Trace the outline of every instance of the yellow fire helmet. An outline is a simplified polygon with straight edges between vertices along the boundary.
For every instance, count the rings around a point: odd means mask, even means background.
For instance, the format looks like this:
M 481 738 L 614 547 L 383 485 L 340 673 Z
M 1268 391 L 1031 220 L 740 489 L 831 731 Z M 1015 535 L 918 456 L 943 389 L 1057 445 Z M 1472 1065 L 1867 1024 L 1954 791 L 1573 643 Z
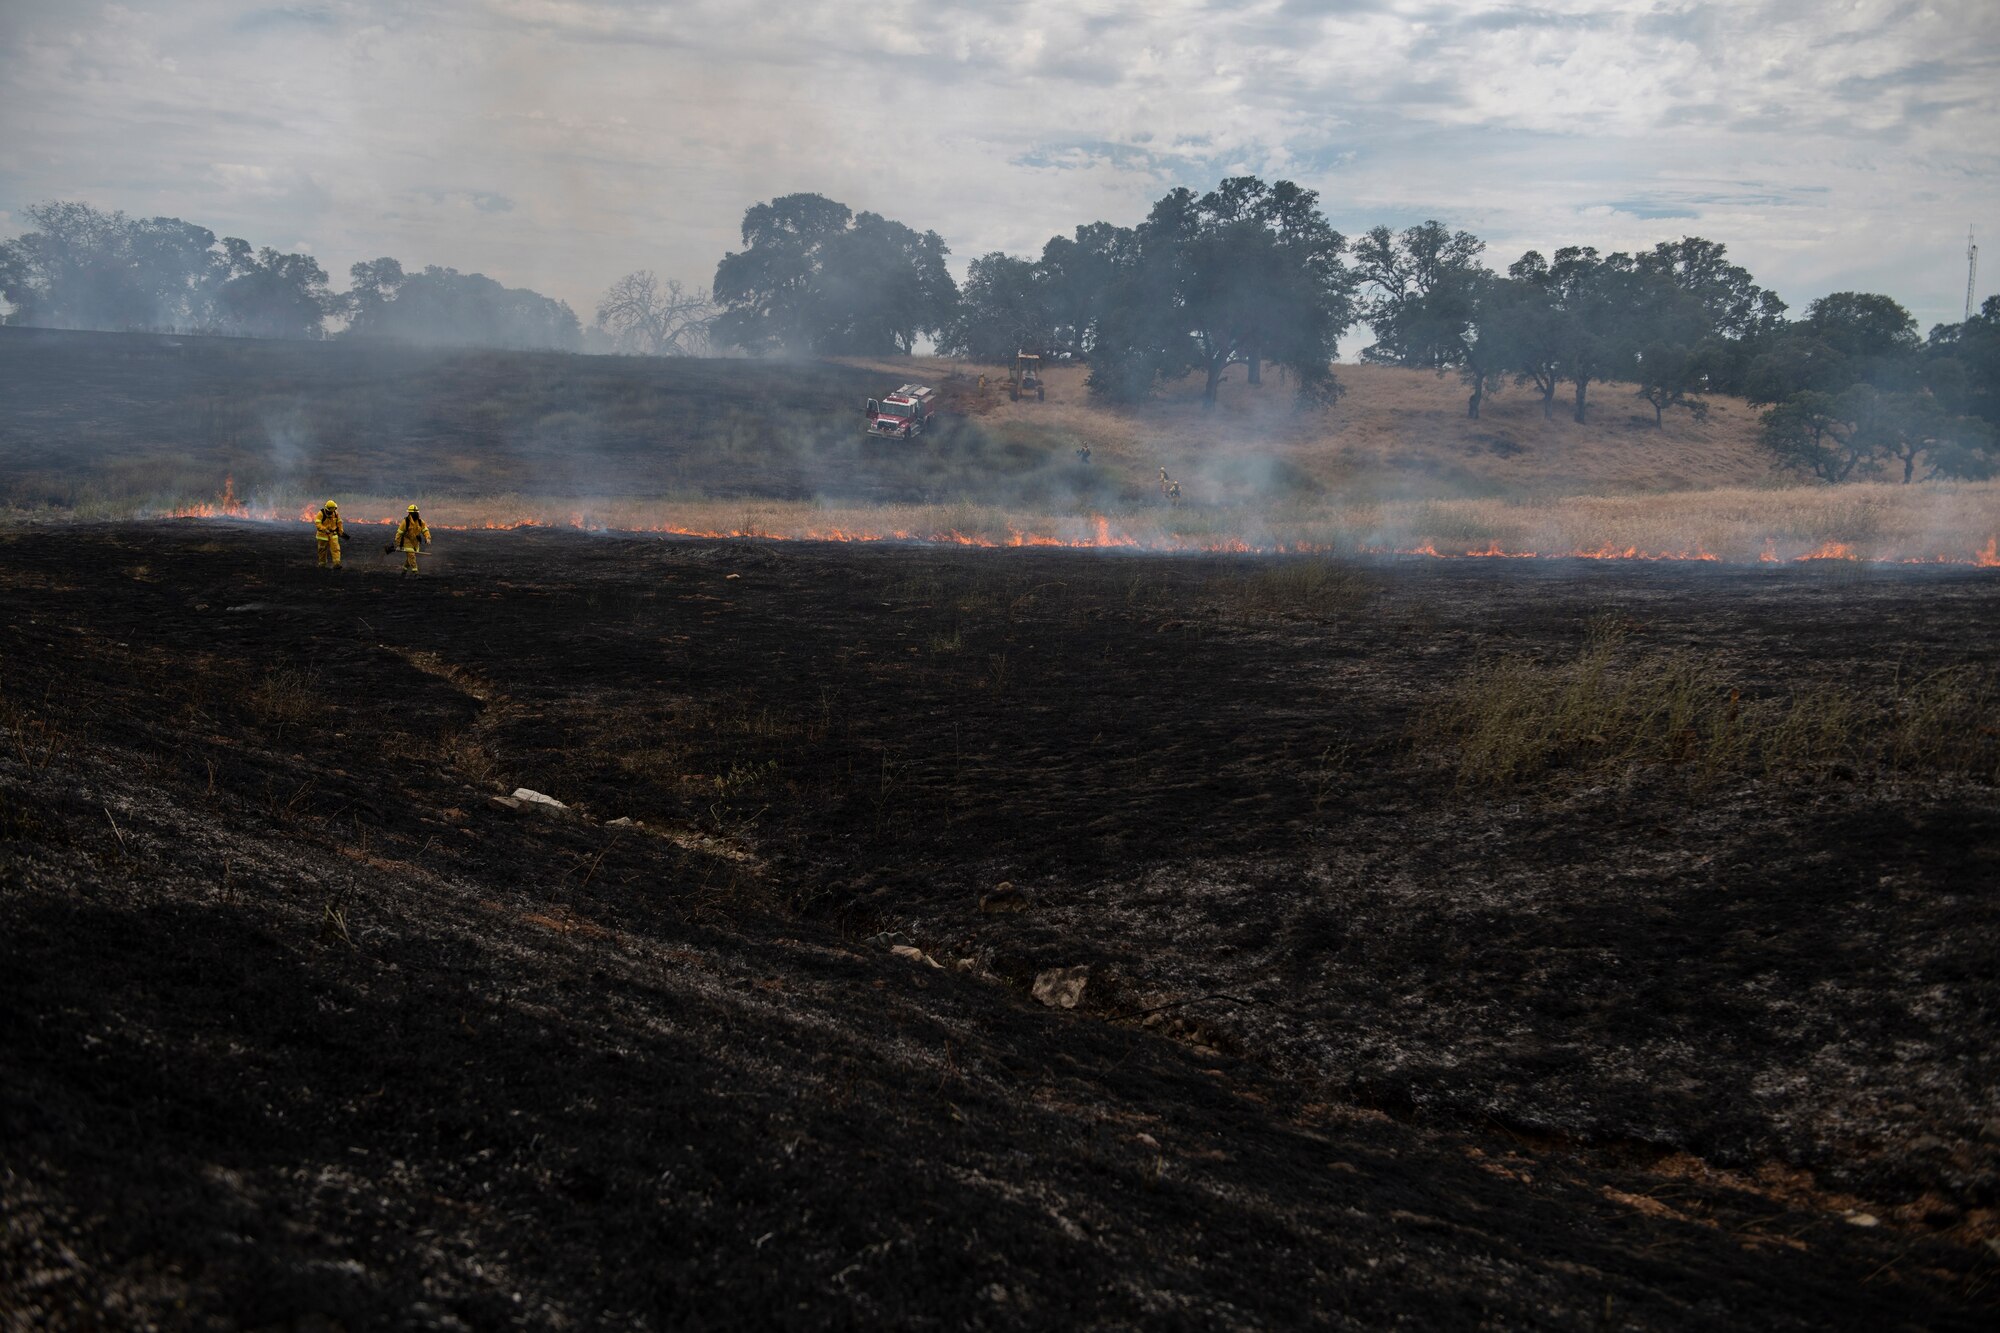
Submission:
M 417 505 L 413 504 L 408 507 L 408 512 L 414 514 L 419 512 Z
M 328 500 L 322 508 L 329 510 L 337 510 L 339 506 L 335 500 Z

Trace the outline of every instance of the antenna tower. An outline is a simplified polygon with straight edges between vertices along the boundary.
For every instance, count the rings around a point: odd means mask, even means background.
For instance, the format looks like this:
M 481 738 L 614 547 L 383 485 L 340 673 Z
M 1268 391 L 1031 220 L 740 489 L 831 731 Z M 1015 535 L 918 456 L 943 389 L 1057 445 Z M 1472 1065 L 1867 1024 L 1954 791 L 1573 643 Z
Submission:
M 1972 228 L 1968 227 L 1968 276 L 1965 303 L 1965 319 L 1969 321 L 1973 313 L 1973 307 L 1978 249 L 1974 242 Z

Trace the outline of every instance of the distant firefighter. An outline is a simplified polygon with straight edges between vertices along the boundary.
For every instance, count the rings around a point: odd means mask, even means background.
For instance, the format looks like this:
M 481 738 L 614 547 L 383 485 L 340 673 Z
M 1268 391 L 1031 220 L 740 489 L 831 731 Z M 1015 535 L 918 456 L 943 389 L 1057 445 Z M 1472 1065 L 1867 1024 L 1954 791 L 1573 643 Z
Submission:
M 430 531 L 421 518 L 417 504 L 413 504 L 408 507 L 406 518 L 399 524 L 388 550 L 401 550 L 404 556 L 403 574 L 408 575 L 418 573 L 418 552 L 430 539 Z
M 1092 447 L 1086 443 L 1079 446 L 1075 451 L 1078 462 L 1087 465 L 1091 463 L 1092 455 Z
M 337 503 L 329 499 L 315 517 L 317 561 L 317 567 L 337 570 L 341 568 L 341 539 L 345 534 Z
M 1162 466 L 1160 470 L 1160 486 L 1163 499 L 1176 506 L 1181 502 L 1181 490 L 1178 481 L 1171 478 L 1166 468 Z

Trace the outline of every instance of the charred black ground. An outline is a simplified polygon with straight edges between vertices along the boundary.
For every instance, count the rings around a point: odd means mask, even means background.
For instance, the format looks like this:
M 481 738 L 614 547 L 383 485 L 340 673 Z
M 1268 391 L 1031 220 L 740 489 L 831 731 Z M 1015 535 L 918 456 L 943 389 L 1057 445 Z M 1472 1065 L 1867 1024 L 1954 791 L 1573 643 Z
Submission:
M 1988 1327 L 1994 1307 L 2000 801 L 1987 768 L 1874 758 L 1699 773 L 1699 759 L 1554 767 L 1529 783 L 1469 786 L 1418 725 L 1442 696 L 1503 658 L 1561 662 L 1612 623 L 1636 651 L 1690 654 L 1748 706 L 1812 686 L 1897 708 L 1906 680 L 2000 657 L 2000 583 L 1990 573 L 1455 562 L 1313 563 L 627 539 L 533 532 L 446 536 L 425 575 L 404 581 L 363 545 L 341 576 L 316 574 L 300 531 L 163 522 L 1 532 L 0 971 L 0 1286 L 11 1325 L 470 1326 L 943 1324 L 1131 1326 Z M 1075 1011 L 1034 1001 L 1038 973 L 1089 967 Z M 568 801 L 568 813 L 495 803 L 518 785 Z

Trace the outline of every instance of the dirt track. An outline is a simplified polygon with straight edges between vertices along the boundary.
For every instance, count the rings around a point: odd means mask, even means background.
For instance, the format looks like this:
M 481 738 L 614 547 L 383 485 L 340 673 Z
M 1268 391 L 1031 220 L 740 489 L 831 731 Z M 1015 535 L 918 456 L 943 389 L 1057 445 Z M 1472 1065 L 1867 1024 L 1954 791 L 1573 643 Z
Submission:
M 270 1327 L 868 1324 L 1038 1326 L 1988 1327 L 1996 1300 L 2000 799 L 1990 782 L 1855 768 L 1697 789 L 1658 767 L 1496 791 L 1466 790 L 1406 739 L 1424 704 L 1498 652 L 1562 658 L 1607 614 L 1648 645 L 1712 653 L 1746 694 L 2000 658 L 2000 582 L 1992 574 L 1413 561 L 1360 566 L 1330 596 L 1262 597 L 1256 561 L 451 533 L 421 579 L 400 580 L 362 544 L 342 576 L 317 575 L 298 531 L 166 523 L 0 532 L 0 919 L 10 962 L 0 979 L 0 1298 L 14 1327 L 138 1322 Z M 1038 972 L 1089 965 L 1077 1011 L 1046 1010 L 1027 994 Z M 519 784 L 571 803 L 566 815 L 494 803 Z M 898 936 L 945 966 L 893 956 Z

